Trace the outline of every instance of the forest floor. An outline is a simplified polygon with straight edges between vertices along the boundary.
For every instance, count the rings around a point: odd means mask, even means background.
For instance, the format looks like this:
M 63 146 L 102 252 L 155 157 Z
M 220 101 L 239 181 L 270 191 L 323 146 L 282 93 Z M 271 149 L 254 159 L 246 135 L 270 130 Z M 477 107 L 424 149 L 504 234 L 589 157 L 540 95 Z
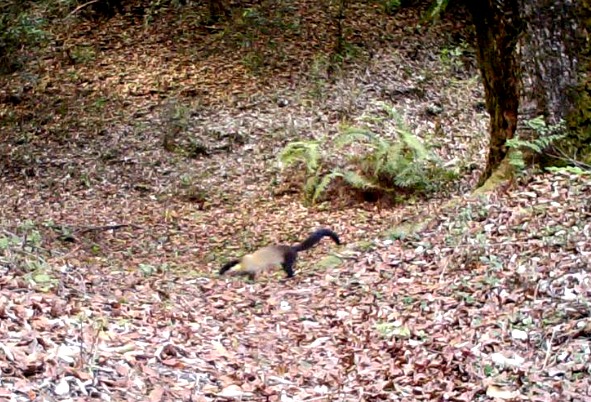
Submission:
M 4 400 L 243 400 L 268 401 L 465 400 L 591 401 L 591 270 L 591 183 L 588 177 L 562 173 L 528 174 L 496 192 L 482 197 L 471 196 L 486 157 L 488 121 L 480 81 L 461 16 L 432 25 L 421 22 L 421 13 L 411 7 L 389 17 L 376 2 L 352 3 L 348 20 L 348 47 L 342 65 L 329 59 L 334 29 L 322 2 L 287 3 L 270 7 L 256 3 L 236 14 L 230 25 L 203 26 L 203 9 L 180 12 L 169 6 L 138 16 L 133 7 L 107 21 L 92 22 L 72 17 L 52 30 L 55 39 L 22 71 L 0 79 L 0 397 Z M 369 126 L 388 138 L 384 103 L 400 112 L 414 135 L 435 146 L 437 154 L 461 179 L 429 197 L 410 197 L 390 206 L 334 191 L 324 201 L 311 206 L 303 201 L 301 173 L 278 166 L 277 154 L 289 141 L 314 139 L 328 145 L 346 126 Z M 295 244 L 320 226 L 336 230 L 345 245 L 337 247 L 327 240 L 299 257 L 295 279 L 285 280 L 281 271 L 264 275 L 255 282 L 216 276 L 222 263 L 266 244 Z M 408 233 L 419 221 L 425 224 L 418 233 Z

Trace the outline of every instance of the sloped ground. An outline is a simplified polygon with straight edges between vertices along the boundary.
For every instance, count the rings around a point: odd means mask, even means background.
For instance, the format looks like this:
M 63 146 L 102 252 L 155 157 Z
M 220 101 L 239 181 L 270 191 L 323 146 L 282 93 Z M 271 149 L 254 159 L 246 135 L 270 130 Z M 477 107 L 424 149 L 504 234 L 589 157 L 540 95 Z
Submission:
M 325 11 L 310 4 L 297 11 L 302 29 L 283 35 L 285 55 L 245 52 L 236 41 L 248 36 L 237 22 L 230 34 L 204 31 L 190 13 L 181 21 L 173 13 L 146 27 L 131 16 L 115 18 L 102 26 L 71 26 L 65 43 L 80 60 L 71 66 L 56 51 L 41 59 L 30 73 L 12 77 L 0 86 L 19 95 L 22 103 L 2 105 L 0 204 L 0 366 L 0 396 L 14 400 L 51 399 L 170 400 L 487 400 L 495 397 L 518 400 L 587 400 L 589 396 L 589 267 L 591 222 L 589 179 L 560 175 L 542 176 L 481 200 L 462 199 L 444 208 L 442 198 L 390 209 L 338 200 L 308 208 L 277 166 L 274 155 L 291 139 L 334 137 L 341 121 L 356 125 L 383 112 L 378 102 L 389 102 L 404 114 L 415 134 L 440 143 L 439 154 L 455 166 L 483 163 L 487 120 L 481 110 L 482 96 L 475 71 L 460 67 L 458 58 L 442 57 L 457 45 L 437 32 L 452 31 L 446 22 L 441 29 L 414 29 L 419 16 L 410 9 L 392 19 L 367 6 L 353 7 L 353 37 L 376 48 L 332 77 L 326 72 L 330 25 L 314 31 L 309 27 L 326 25 Z M 294 243 L 321 225 L 335 229 L 347 245 L 338 251 L 326 243 L 303 255 L 294 281 L 268 275 L 256 283 L 219 280 L 215 273 L 223 261 L 269 242 Z M 163 133 L 172 133 L 181 145 L 194 140 L 205 146 L 208 155 L 191 158 L 180 152 L 167 152 L 162 145 Z M 419 236 L 387 241 L 379 233 L 422 219 L 433 217 Z M 461 193 L 472 186 L 479 171 L 466 169 L 455 191 Z M 315 262 L 332 251 L 344 258 L 340 266 L 324 266 Z
M 61 283 L 49 292 L 36 292 L 13 267 L 4 270 L 0 300 L 3 360 L 3 396 L 16 395 L 22 400 L 48 394 L 60 399 L 74 395 L 137 400 L 148 397 L 153 400 L 213 400 L 217 399 L 272 400 L 486 400 L 486 396 L 515 400 L 587 400 L 589 387 L 589 258 L 591 254 L 591 183 L 577 177 L 556 176 L 539 178 L 527 185 L 484 200 L 466 200 L 453 208 L 429 210 L 436 219 L 415 239 L 376 242 L 375 251 L 350 253 L 357 256 L 338 267 L 301 272 L 293 281 L 264 280 L 254 284 L 203 277 L 192 279 L 170 272 L 143 277 L 135 271 L 121 270 L 103 274 L 90 265 L 63 265 L 55 273 Z

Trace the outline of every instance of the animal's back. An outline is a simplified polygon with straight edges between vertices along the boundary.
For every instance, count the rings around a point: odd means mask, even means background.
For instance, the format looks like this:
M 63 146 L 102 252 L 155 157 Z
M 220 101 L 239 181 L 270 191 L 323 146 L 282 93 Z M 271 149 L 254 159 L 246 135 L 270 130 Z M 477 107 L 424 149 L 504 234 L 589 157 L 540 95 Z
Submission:
M 260 249 L 250 256 L 247 257 L 245 263 L 245 270 L 251 271 L 252 270 L 263 270 L 279 265 L 283 262 L 283 255 L 277 246 L 268 246 Z

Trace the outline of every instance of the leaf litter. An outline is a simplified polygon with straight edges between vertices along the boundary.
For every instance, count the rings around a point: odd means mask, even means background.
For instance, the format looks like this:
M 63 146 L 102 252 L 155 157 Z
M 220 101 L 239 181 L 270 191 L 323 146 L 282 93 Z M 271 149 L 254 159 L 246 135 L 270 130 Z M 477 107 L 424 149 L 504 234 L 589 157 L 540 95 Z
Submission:
M 149 32 L 154 41 L 141 42 L 130 60 L 125 43 L 106 40 L 101 63 L 76 65 L 48 77 L 49 87 L 36 87 L 31 99 L 66 97 L 84 84 L 94 100 L 103 95 L 109 105 L 97 114 L 71 105 L 66 117 L 83 115 L 66 123 L 49 118 L 41 126 L 42 133 L 27 146 L 9 140 L 4 145 L 0 197 L 0 347 L 0 396 L 12 400 L 268 400 L 272 401 L 445 400 L 589 401 L 590 342 L 589 293 L 591 246 L 591 185 L 588 178 L 563 174 L 541 175 L 482 198 L 455 195 L 453 204 L 436 199 L 390 209 L 371 204 L 348 205 L 337 202 L 304 208 L 298 193 L 277 193 L 274 182 L 282 179 L 273 157 L 288 139 L 335 136 L 340 117 L 379 114 L 378 100 L 392 102 L 403 111 L 418 136 L 431 136 L 438 125 L 443 132 L 441 156 L 448 160 L 473 160 L 482 165 L 487 119 L 476 109 L 465 108 L 483 97 L 472 77 L 452 81 L 436 55 L 415 56 L 431 40 L 438 49 L 445 41 L 433 31 L 419 38 L 402 34 L 418 16 L 403 15 L 384 20 L 383 32 L 405 39 L 393 51 L 376 54 L 370 62 L 344 70 L 338 80 L 305 77 L 303 66 L 293 60 L 309 60 L 314 53 L 302 43 L 285 45 L 302 56 L 274 66 L 276 81 L 245 73 L 238 60 L 216 56 L 199 65 L 182 58 L 185 53 L 167 48 L 166 29 Z M 324 243 L 300 257 L 296 279 L 284 280 L 281 274 L 265 276 L 255 283 L 219 279 L 215 274 L 222 261 L 271 242 L 295 243 L 317 226 L 335 229 L 347 245 L 336 251 Z M 196 87 L 207 97 L 192 105 L 187 132 L 207 142 L 208 157 L 192 159 L 162 150 L 160 132 L 168 127 L 156 95 L 168 91 L 194 96 Z M 416 234 L 385 236 L 386 230 L 426 219 L 426 225 Z M 355 9 L 360 32 L 375 34 L 364 26 L 373 14 L 365 9 Z M 203 202 L 186 202 L 178 192 L 205 189 Z M 479 170 L 463 175 L 458 194 L 474 185 Z M 120 16 L 109 35 L 135 27 Z M 76 39 L 83 45 L 102 36 L 91 29 Z M 321 257 L 334 254 L 342 263 L 320 265 Z M 324 25 L 313 8 L 305 17 Z M 430 115 L 437 105 L 445 105 L 443 113 Z M 285 98 L 288 112 L 276 99 Z M 311 96 L 319 85 L 321 97 Z

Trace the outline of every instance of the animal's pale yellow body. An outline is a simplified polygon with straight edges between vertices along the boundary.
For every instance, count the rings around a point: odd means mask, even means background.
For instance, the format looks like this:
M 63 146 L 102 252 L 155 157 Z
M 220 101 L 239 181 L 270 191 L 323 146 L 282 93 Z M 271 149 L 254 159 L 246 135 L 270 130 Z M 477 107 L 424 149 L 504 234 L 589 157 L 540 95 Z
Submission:
M 243 256 L 239 265 L 242 270 L 251 273 L 261 272 L 273 267 L 281 265 L 284 260 L 284 252 L 278 246 L 268 246 L 258 250 L 254 253 Z

